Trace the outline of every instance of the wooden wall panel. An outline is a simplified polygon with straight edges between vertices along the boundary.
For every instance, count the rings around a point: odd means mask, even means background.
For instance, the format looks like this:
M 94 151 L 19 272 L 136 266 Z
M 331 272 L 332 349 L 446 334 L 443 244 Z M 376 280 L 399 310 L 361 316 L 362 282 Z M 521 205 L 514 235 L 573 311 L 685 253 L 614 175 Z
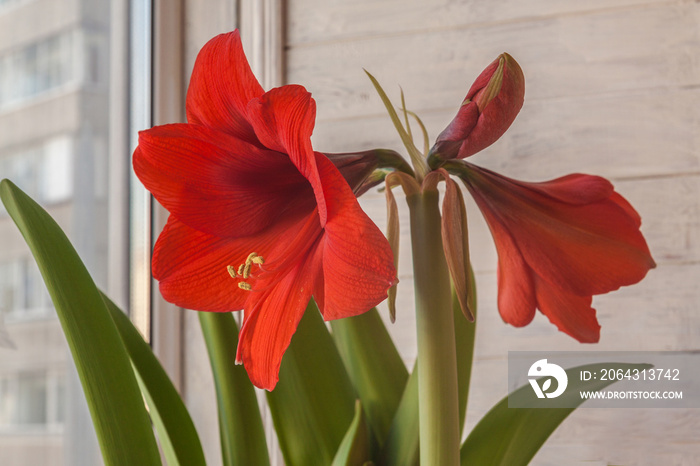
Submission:
M 473 201 L 468 202 L 472 256 L 478 273 L 479 313 L 474 387 L 470 397 L 469 427 L 507 392 L 507 350 L 697 350 L 700 345 L 700 292 L 696 286 L 700 271 L 700 3 L 689 1 L 492 1 L 406 0 L 350 1 L 294 0 L 288 2 L 287 81 L 304 84 L 318 101 L 318 115 L 313 144 L 320 151 L 352 151 L 384 146 L 401 151 L 400 141 L 362 69 L 371 70 L 397 104 L 400 84 L 406 93 L 407 105 L 424 119 L 433 140 L 451 119 L 472 81 L 500 52 L 508 51 L 519 61 L 526 75 L 526 100 L 523 110 L 506 136 L 471 161 L 518 179 L 539 181 L 578 171 L 607 176 L 643 216 L 643 230 L 658 265 L 642 283 L 593 300 L 603 327 L 600 345 L 581 345 L 560 332 L 539 312 L 532 324 L 520 330 L 504 324 L 496 310 L 496 253 L 488 229 Z M 535 459 L 536 465 L 695 464 L 700 444 L 692 433 L 700 428 L 700 417 L 690 410 L 589 410 L 576 411 L 559 429 Z M 399 200 L 402 229 L 397 323 L 388 326 L 408 364 L 416 357 L 407 208 Z M 385 221 L 384 194 L 371 192 L 363 196 L 362 205 L 381 227 Z
M 302 2 L 289 1 L 289 44 L 295 46 L 324 42 L 407 33 L 418 30 L 453 29 L 491 24 L 512 24 L 546 18 L 557 18 L 565 16 L 575 16 L 593 12 L 637 9 L 646 6 L 686 3 L 690 1 L 646 0 L 589 0 L 584 2 L 575 0 L 537 1 L 507 0 L 491 1 L 469 0 L 364 0 L 350 1 L 306 0 Z

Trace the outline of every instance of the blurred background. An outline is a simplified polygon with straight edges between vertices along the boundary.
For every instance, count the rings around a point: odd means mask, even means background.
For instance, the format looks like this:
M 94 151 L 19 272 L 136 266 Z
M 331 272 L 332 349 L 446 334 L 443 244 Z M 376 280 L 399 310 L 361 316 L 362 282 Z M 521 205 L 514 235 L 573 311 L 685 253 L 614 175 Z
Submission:
M 475 77 L 501 52 L 508 52 L 519 62 L 526 76 L 526 103 L 512 127 L 496 144 L 474 157 L 471 161 L 522 181 L 542 181 L 575 172 L 607 176 L 642 215 L 642 228 L 658 266 L 638 285 L 593 299 L 602 328 L 600 344 L 583 346 L 555 329 L 540 313 L 531 325 L 519 330 L 502 323 L 496 308 L 496 253 L 486 225 L 472 201 L 468 205 L 472 257 L 477 274 L 478 308 L 476 352 L 466 429 L 507 393 L 507 352 L 519 350 L 556 351 L 697 351 L 700 347 L 700 109 L 700 4 L 690 0 L 401 0 L 0 0 L 0 178 L 9 178 L 45 206 L 67 232 L 98 283 L 127 311 L 153 346 L 189 406 L 210 464 L 220 464 L 215 399 L 211 374 L 196 315 L 164 304 L 150 278 L 149 253 L 166 215 L 130 176 L 130 157 L 138 130 L 159 124 L 184 120 L 184 95 L 197 51 L 212 36 L 239 27 L 252 68 L 266 89 L 286 83 L 304 84 L 318 103 L 314 148 L 329 153 L 385 147 L 402 151 L 401 143 L 362 68 L 376 76 L 395 103 L 399 103 L 399 85 L 405 91 L 407 107 L 421 116 L 433 140 L 451 120 Z M 0 214 L 0 465 L 99 465 L 98 449 L 62 332 L 34 262 L 10 218 L 1 210 Z M 700 454 L 700 411 L 674 409 L 579 409 L 563 423 L 533 460 L 535 465 L 695 465 Z M 397 322 L 388 326 L 408 366 L 416 358 L 407 211 L 400 199 L 402 234 Z M 362 205 L 382 228 L 385 221 L 384 194 L 371 191 L 362 197 Z M 269 417 L 271 449 L 275 445 Z

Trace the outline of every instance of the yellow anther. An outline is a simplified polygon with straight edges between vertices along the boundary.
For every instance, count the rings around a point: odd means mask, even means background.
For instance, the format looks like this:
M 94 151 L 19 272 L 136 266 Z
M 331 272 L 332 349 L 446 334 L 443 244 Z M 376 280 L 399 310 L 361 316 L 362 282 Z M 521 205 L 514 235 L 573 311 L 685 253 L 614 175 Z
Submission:
M 249 254 L 244 263 L 239 265 L 237 270 L 231 265 L 227 265 L 227 271 L 232 278 L 242 277 L 244 279 L 248 279 L 251 275 L 251 268 L 253 264 L 260 265 L 264 264 L 264 259 L 256 253 L 254 252 Z M 249 283 L 240 281 L 242 282 L 238 282 L 238 287 L 249 292 L 252 288 Z

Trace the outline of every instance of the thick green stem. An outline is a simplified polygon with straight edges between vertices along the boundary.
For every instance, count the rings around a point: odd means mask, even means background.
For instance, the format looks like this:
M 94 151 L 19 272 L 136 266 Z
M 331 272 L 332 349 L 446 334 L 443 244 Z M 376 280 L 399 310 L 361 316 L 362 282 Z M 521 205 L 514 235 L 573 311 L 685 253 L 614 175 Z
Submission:
M 415 292 L 418 353 L 420 443 L 420 465 L 425 466 L 435 465 L 455 466 L 459 464 L 459 410 L 455 338 L 450 278 L 442 246 L 440 213 L 438 203 L 438 192 L 432 190 L 407 197 L 410 212 Z

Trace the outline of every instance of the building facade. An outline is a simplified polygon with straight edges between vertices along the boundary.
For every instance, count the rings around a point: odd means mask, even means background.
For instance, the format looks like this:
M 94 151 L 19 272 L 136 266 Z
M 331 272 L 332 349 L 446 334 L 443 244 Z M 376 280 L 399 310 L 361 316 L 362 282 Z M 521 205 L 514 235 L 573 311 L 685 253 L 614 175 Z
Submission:
M 98 283 L 104 283 L 107 233 L 107 154 L 109 86 L 109 0 L 0 0 L 0 178 L 8 178 L 45 207 L 67 233 Z M 0 208 L 0 309 L 3 323 L 0 341 L 0 465 L 45 465 L 82 464 L 75 455 L 82 438 L 92 435 L 66 342 L 37 267 L 19 232 L 5 211 Z

